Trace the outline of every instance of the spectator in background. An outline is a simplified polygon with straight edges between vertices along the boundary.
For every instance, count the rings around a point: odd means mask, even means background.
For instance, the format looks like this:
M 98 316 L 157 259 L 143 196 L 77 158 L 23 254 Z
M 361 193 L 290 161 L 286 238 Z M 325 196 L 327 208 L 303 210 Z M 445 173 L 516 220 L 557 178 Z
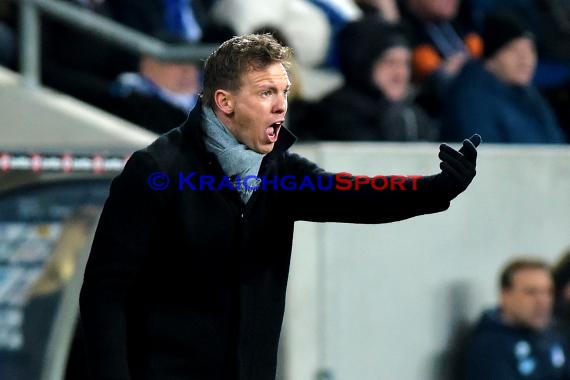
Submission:
M 150 56 L 144 56 L 140 59 L 138 71 L 122 73 L 112 85 L 110 90 L 112 98 L 106 110 L 145 128 L 157 133 L 163 133 L 183 123 L 190 112 L 196 104 L 202 86 L 200 64 L 196 62 L 163 61 Z M 163 36 L 163 40 L 172 44 L 181 42 L 179 37 Z
M 361 17 L 361 12 L 353 0 L 304 0 L 319 8 L 322 13 L 326 16 L 331 28 L 331 37 L 326 58 L 322 66 L 337 69 L 339 65 L 339 57 L 338 48 L 336 45 L 336 37 L 341 29 L 349 22 L 357 19 Z
M 538 58 L 537 67 L 533 79 L 533 83 L 550 104 L 556 117 L 567 136 L 570 136 L 570 1 L 564 0 L 503 0 L 499 1 L 479 0 L 468 0 L 467 5 L 479 30 L 482 29 L 484 19 L 486 14 L 500 10 L 508 10 L 514 13 L 526 23 L 534 35 Z
M 570 375 L 569 366 L 563 346 L 562 339 L 549 325 L 551 320 L 553 283 L 549 266 L 541 260 L 519 258 L 507 264 L 500 276 L 500 304 L 498 308 L 485 311 L 472 333 L 466 347 L 464 366 L 464 380 L 521 380 L 525 379 L 548 380 L 567 380 Z
M 564 136 L 548 104 L 531 84 L 537 60 L 533 36 L 525 25 L 511 13 L 499 12 L 487 15 L 484 33 L 485 49 L 483 61 L 471 61 L 462 71 L 450 87 L 446 100 L 442 129 L 442 139 L 446 141 L 457 141 L 463 134 L 473 130 L 481 131 L 487 142 L 502 143 L 564 143 Z
M 42 30 L 42 80 L 45 85 L 102 108 L 108 99 L 109 86 L 119 73 L 136 68 L 136 61 L 135 57 L 113 44 L 104 40 L 93 34 L 70 26 L 49 16 L 43 15 L 41 19 Z M 76 5 L 97 15 L 110 18 L 115 16 L 111 7 L 112 1 L 98 0 L 93 1 L 77 0 L 63 0 L 68 3 Z
M 323 140 L 397 141 L 436 140 L 437 130 L 432 122 L 423 111 L 413 104 L 410 93 L 410 60 L 411 52 L 408 43 L 398 27 L 387 23 L 378 16 L 369 16 L 360 20 L 350 23 L 341 32 L 338 39 L 341 69 L 345 79 L 343 86 L 324 97 L 316 106 L 315 115 L 311 116 L 312 124 L 321 126 L 316 132 L 317 138 Z
M 531 2 L 532 6 L 526 13 L 534 24 L 538 38 L 538 44 L 539 60 L 535 77 L 533 81 L 551 105 L 556 116 L 567 137 L 570 137 L 570 2 L 566 0 L 544 0 Z
M 400 12 L 402 16 L 402 23 L 406 26 L 408 37 L 412 43 L 413 48 L 412 63 L 414 80 L 420 87 L 421 92 L 418 100 L 427 111 L 433 116 L 439 116 L 441 109 L 441 101 L 447 85 L 452 78 L 456 75 L 470 58 L 480 56 L 482 52 L 482 45 L 481 38 L 475 33 L 469 22 L 458 17 L 460 0 L 403 0 L 400 4 Z
M 503 0 L 499 1 L 479 0 L 466 0 L 467 9 L 473 14 L 473 22 L 480 31 L 483 27 L 485 14 L 508 10 L 514 13 L 520 18 L 524 20 L 536 37 L 537 50 L 540 56 L 550 62 L 570 63 L 570 2 L 563 0 Z
M 324 63 L 328 56 L 332 34 L 331 27 L 326 15 L 315 5 L 306 0 L 274 0 L 270 1 L 250 0 L 218 0 L 212 12 L 213 18 L 221 23 L 228 23 L 239 35 L 253 32 L 262 27 L 272 27 L 280 30 L 288 41 L 295 52 L 296 59 L 300 65 L 315 67 Z
M 218 23 L 211 16 L 211 11 L 217 0 L 113 0 L 112 5 L 117 21 L 140 32 L 151 35 L 163 35 L 168 34 L 186 42 L 219 43 L 235 33 L 226 23 Z
M 553 275 L 555 287 L 554 311 L 554 315 L 556 322 L 556 328 L 563 336 L 567 345 L 570 345 L 570 247 L 560 258 L 553 268 Z
M 395 23 L 400 21 L 400 13 L 397 4 L 396 0 L 354 0 L 355 3 L 366 16 L 375 15 L 379 15 L 383 18 L 388 22 Z

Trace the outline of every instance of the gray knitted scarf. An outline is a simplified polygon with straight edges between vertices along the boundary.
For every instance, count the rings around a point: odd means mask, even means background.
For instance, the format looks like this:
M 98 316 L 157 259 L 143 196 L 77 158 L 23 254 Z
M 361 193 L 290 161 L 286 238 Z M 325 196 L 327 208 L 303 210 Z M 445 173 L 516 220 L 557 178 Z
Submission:
M 263 159 L 264 155 L 256 152 L 250 149 L 245 145 L 240 143 L 218 119 L 210 107 L 202 106 L 202 125 L 205 136 L 205 143 L 207 150 L 216 156 L 224 172 L 229 178 L 239 192 L 240 196 L 244 203 L 247 203 L 253 192 L 253 190 L 258 183 L 252 179 L 247 181 L 248 187 L 243 185 L 244 178 L 248 176 L 257 176 Z M 241 177 L 239 183 L 236 182 L 237 176 Z

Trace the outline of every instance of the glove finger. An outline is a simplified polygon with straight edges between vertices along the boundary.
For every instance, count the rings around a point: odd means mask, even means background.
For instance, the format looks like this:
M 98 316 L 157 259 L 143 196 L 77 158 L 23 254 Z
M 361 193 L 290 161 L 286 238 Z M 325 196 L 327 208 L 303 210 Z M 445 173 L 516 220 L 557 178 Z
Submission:
M 440 167 L 443 170 L 449 170 L 451 175 L 458 181 L 462 183 L 469 183 L 473 179 L 476 174 L 474 166 L 470 167 L 463 165 L 457 164 L 457 162 L 453 160 L 442 160 L 443 167 L 440 163 Z
M 465 181 L 465 177 L 463 176 L 459 173 L 450 165 L 446 162 L 441 162 L 440 164 L 440 168 L 442 172 L 449 175 L 455 180 L 459 183 L 463 184 Z
M 479 134 L 475 134 L 468 139 L 473 143 L 475 147 L 478 147 L 482 141 L 482 137 Z
M 463 154 L 470 162 L 475 163 L 476 161 L 477 156 L 477 152 L 476 145 L 470 140 L 466 139 L 463 141 L 463 145 L 459 150 L 459 152 Z
M 459 160 L 463 160 L 464 159 L 463 154 L 456 150 L 450 146 L 444 143 L 440 145 L 440 152 L 444 152 L 453 157 L 454 157 Z
M 446 152 L 442 150 L 438 155 L 441 160 L 447 163 L 451 166 L 457 171 L 461 174 L 466 176 L 471 174 L 475 169 L 475 165 L 467 160 L 466 158 L 460 155 L 457 157 Z

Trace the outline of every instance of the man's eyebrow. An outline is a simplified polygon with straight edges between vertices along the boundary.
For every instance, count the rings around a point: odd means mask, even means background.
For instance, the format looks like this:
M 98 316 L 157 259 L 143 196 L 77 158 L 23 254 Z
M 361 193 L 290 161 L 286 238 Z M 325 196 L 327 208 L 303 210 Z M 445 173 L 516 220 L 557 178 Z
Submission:
M 262 81 L 264 82 L 259 82 L 256 84 L 256 88 L 261 89 L 269 89 L 276 90 L 278 89 L 278 85 L 274 82 L 270 81 Z M 285 90 L 290 90 L 291 86 L 292 88 L 292 83 L 288 83 L 285 88 Z
M 261 87 L 277 86 L 276 85 L 275 81 L 269 79 L 261 79 L 263 80 L 256 81 L 256 86 Z

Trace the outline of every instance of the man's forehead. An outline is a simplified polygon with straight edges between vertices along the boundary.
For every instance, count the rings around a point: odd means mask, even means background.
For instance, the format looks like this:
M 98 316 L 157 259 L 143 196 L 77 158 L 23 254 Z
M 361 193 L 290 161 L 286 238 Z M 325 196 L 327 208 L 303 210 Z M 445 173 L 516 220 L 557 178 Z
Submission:
M 258 84 L 265 82 L 277 82 L 284 81 L 289 82 L 289 78 L 286 68 L 281 64 L 273 64 L 265 67 L 261 69 L 256 69 L 250 68 L 245 74 L 253 83 Z
M 541 284 L 542 280 L 546 279 L 548 283 L 552 282 L 551 276 L 549 271 L 545 269 L 541 268 L 525 268 L 519 270 L 514 273 L 512 279 L 514 285 L 518 284 L 523 285 Z

